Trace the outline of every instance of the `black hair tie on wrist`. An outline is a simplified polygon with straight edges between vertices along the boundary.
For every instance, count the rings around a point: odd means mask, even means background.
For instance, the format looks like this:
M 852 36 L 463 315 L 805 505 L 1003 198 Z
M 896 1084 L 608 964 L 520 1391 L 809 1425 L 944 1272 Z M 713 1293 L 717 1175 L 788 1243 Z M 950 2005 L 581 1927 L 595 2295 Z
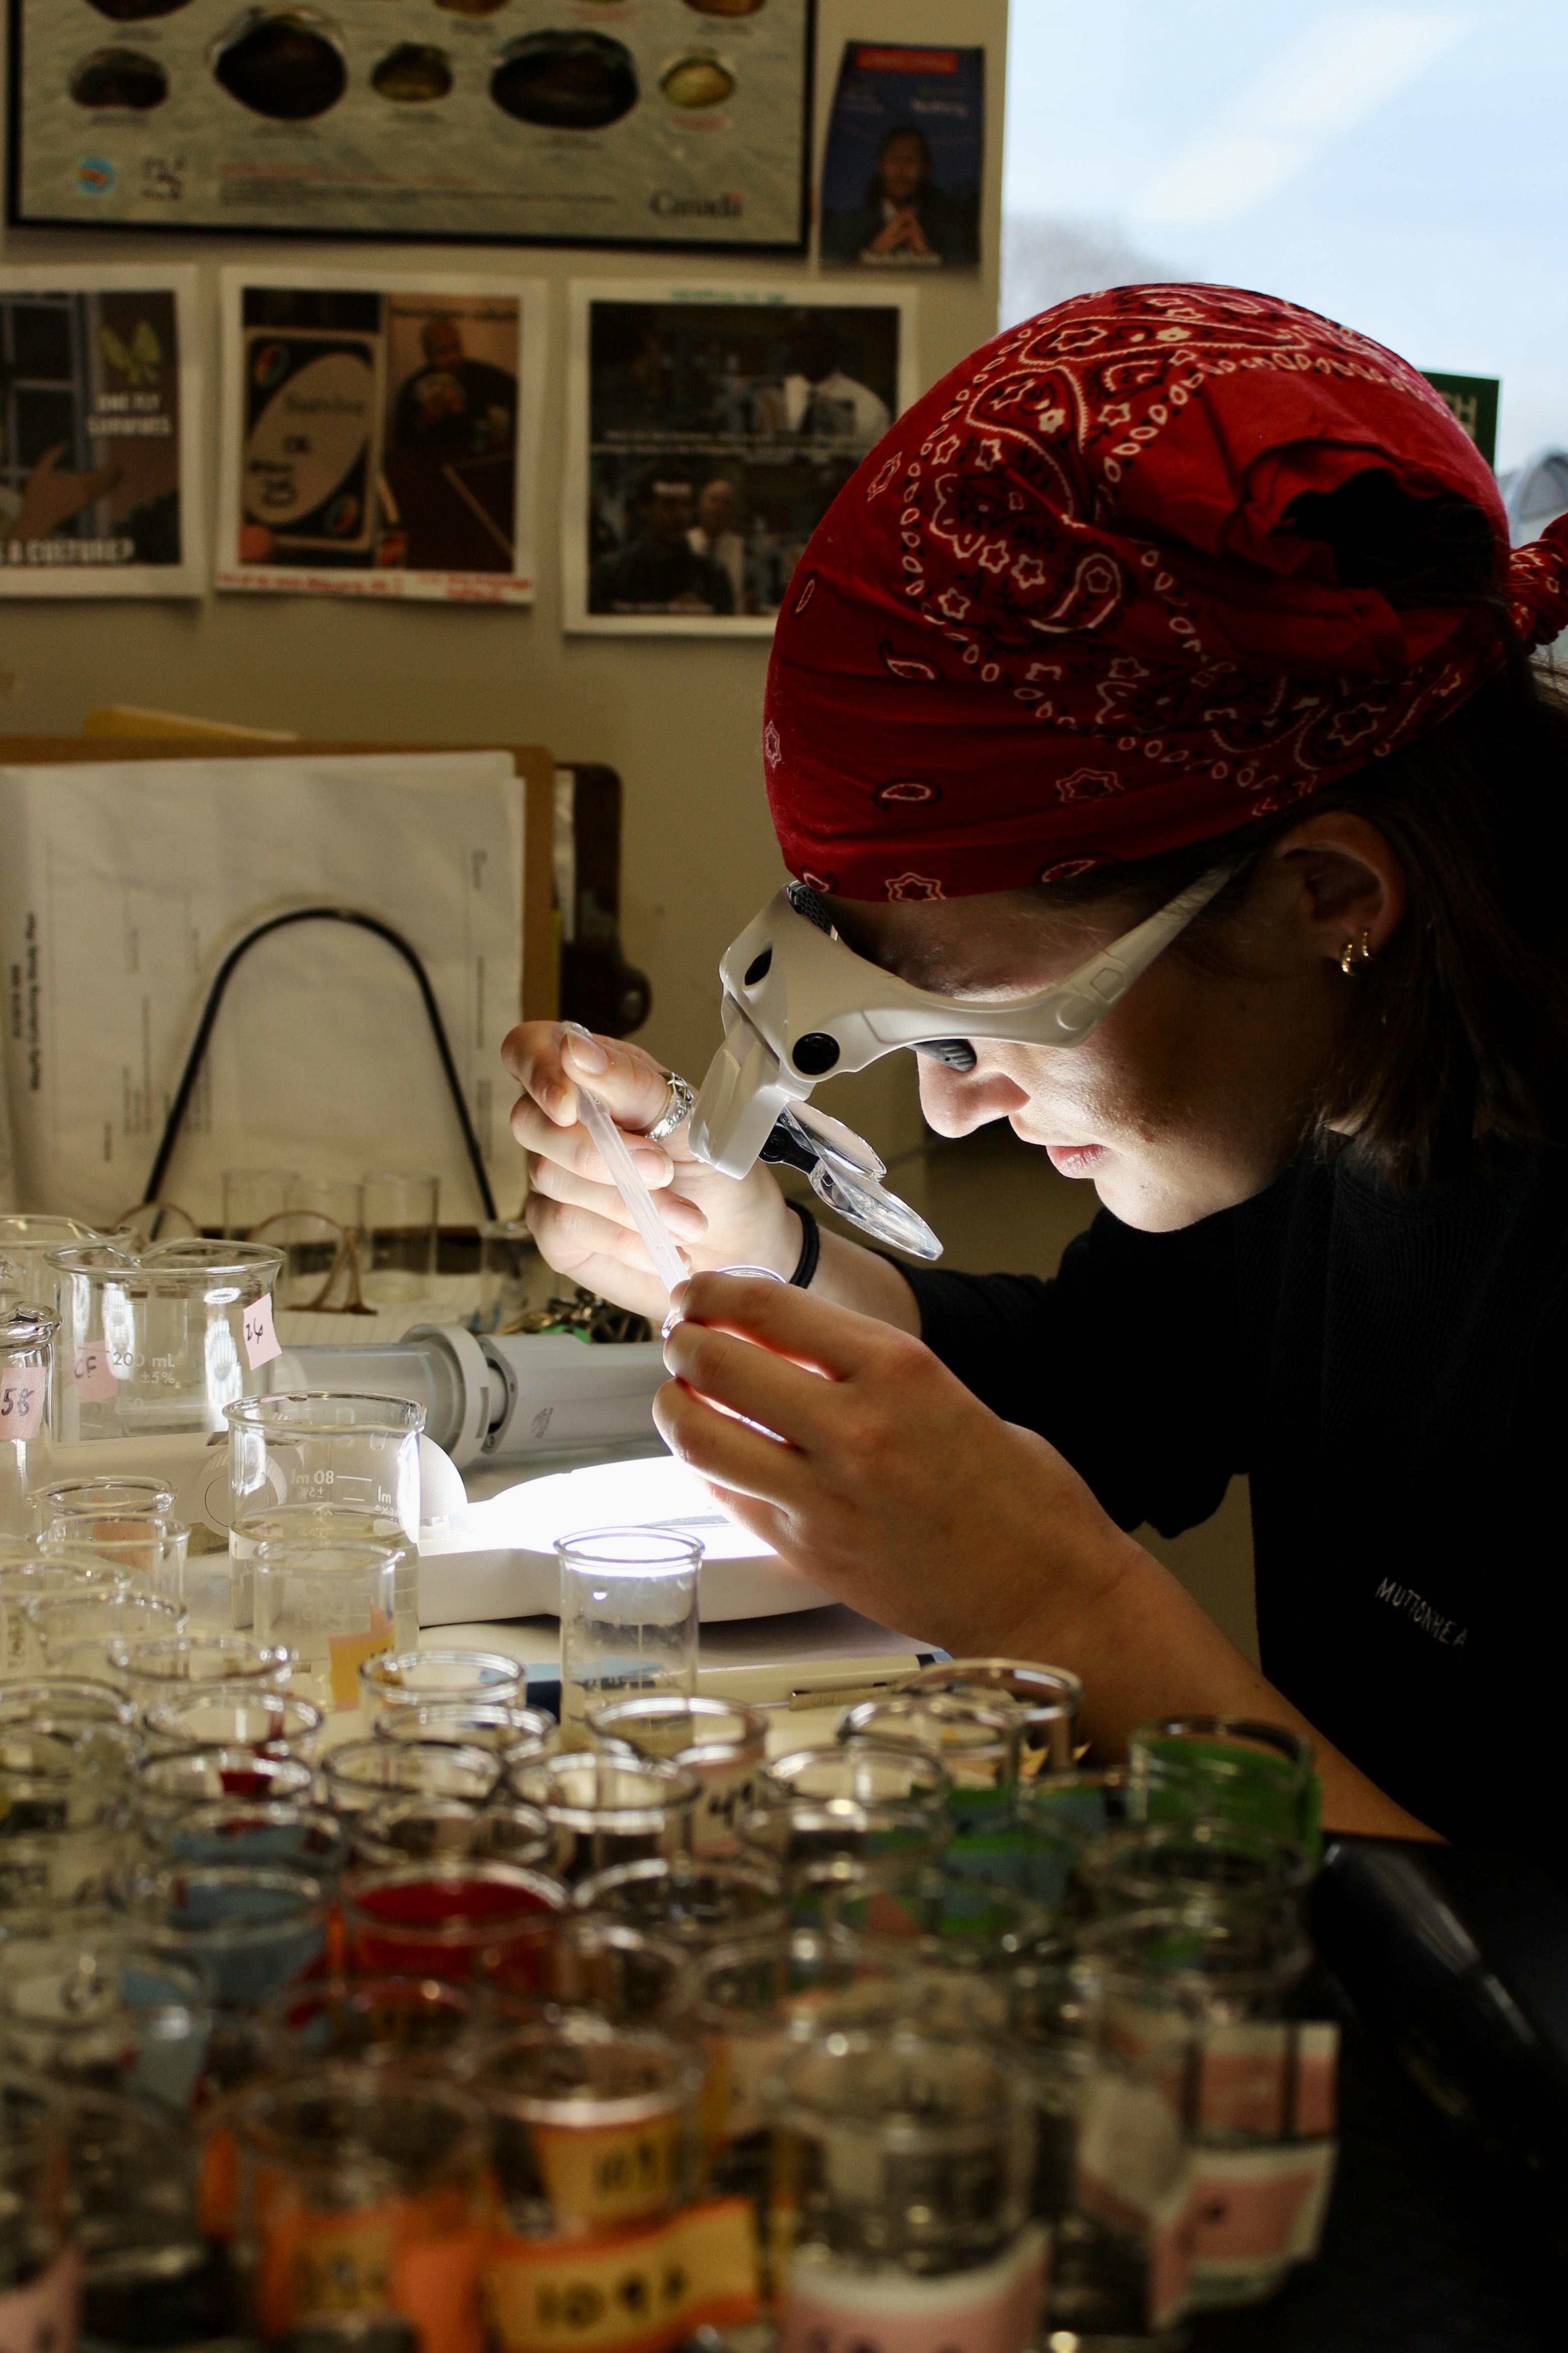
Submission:
M 802 1227 L 802 1245 L 799 1257 L 789 1281 L 793 1287 L 808 1289 L 813 1282 L 820 1259 L 821 1235 L 818 1222 L 811 1209 L 801 1201 L 791 1199 L 786 1204 L 799 1218 Z

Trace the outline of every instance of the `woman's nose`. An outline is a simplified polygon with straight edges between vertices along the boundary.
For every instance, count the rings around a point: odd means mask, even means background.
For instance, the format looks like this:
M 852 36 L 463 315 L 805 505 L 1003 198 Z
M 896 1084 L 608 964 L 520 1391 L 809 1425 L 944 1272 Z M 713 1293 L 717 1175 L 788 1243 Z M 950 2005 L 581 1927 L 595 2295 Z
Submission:
M 984 1124 L 1007 1117 L 1028 1100 L 1025 1092 L 999 1068 L 987 1068 L 983 1047 L 975 1070 L 964 1073 L 922 1057 L 919 1062 L 920 1097 L 926 1121 L 939 1134 L 952 1137 L 966 1135 Z

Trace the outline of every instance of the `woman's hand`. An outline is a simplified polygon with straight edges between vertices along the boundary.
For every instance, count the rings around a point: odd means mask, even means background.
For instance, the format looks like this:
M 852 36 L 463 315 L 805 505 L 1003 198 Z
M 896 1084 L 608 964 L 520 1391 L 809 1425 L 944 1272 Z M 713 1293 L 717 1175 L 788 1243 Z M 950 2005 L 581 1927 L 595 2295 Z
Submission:
M 559 1272 L 658 1324 L 665 1314 L 666 1293 L 586 1129 L 577 1116 L 577 1082 L 587 1083 L 629 1135 L 639 1136 L 662 1115 L 668 1100 L 666 1074 L 640 1047 L 601 1037 L 589 1045 L 553 1022 L 531 1022 L 513 1029 L 502 1044 L 502 1060 L 525 1091 L 511 1113 L 511 1133 L 528 1154 L 528 1222 L 548 1263 Z M 740 1263 L 766 1265 L 787 1277 L 800 1255 L 801 1229 L 769 1170 L 760 1164 L 741 1181 L 725 1176 L 694 1158 L 683 1126 L 658 1144 L 633 1142 L 631 1153 L 670 1232 L 694 1271 Z
M 1109 1520 L 1082 1480 L 1046 1440 L 992 1414 L 916 1339 L 880 1322 L 761 1280 L 699 1275 L 679 1295 L 684 1319 L 669 1333 L 664 1354 L 674 1378 L 655 1398 L 655 1420 L 672 1451 L 712 1486 L 731 1514 L 806 1576 L 875 1620 L 960 1654 L 1060 1655 L 1081 1612 L 1100 1610 L 1138 1547 Z

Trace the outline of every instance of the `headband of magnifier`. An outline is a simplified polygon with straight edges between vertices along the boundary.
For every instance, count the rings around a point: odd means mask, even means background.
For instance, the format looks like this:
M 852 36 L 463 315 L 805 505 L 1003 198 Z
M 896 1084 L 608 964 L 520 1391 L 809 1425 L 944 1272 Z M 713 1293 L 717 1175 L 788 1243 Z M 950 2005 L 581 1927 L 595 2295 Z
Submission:
M 1072 1048 L 1086 1041 L 1132 984 L 1223 885 L 1229 870 L 1218 867 L 1205 874 L 1134 929 L 1096 953 L 1062 981 L 1026 997 L 987 1002 L 920 990 L 854 953 L 840 937 L 820 896 L 798 881 L 782 888 L 726 952 L 721 962 L 725 1036 L 700 1092 L 689 1132 L 695 1155 L 725 1174 L 743 1177 L 760 1158 L 800 1166 L 828 1204 L 880 1238 L 921 1257 L 936 1258 L 942 1246 L 922 1219 L 879 1185 L 884 1165 L 852 1131 L 808 1106 L 812 1089 L 820 1079 L 858 1071 L 891 1050 L 909 1047 L 963 1069 L 974 1067 L 974 1038 Z

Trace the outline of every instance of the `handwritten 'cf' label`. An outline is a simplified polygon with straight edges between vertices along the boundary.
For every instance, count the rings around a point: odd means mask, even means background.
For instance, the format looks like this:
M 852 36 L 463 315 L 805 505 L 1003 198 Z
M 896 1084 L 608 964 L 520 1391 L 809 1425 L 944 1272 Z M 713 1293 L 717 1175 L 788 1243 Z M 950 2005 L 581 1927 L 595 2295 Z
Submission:
M 281 1345 L 275 1333 L 271 1294 L 265 1294 L 243 1311 L 243 1340 L 248 1368 L 255 1370 L 281 1355 Z
M 11 1367 L 0 1372 L 0 1440 L 22 1443 L 37 1439 L 42 1433 L 47 1377 L 39 1367 Z
M 72 1366 L 72 1382 L 81 1399 L 87 1402 L 110 1402 L 116 1398 L 119 1383 L 111 1365 L 106 1343 L 94 1342 L 79 1345 L 74 1351 Z

